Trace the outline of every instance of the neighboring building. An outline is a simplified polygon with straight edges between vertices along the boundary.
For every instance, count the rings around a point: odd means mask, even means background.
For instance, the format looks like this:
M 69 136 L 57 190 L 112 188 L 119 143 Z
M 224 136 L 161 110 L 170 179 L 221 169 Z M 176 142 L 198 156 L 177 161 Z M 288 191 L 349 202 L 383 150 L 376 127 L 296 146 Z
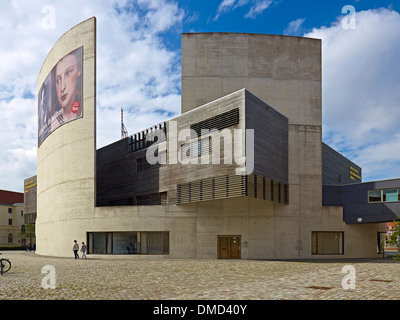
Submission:
M 268 259 L 349 258 L 378 257 L 381 233 L 386 231 L 386 223 L 400 214 L 396 204 L 391 213 L 382 215 L 375 210 L 386 210 L 388 195 L 384 190 L 380 206 L 361 211 L 364 203 L 352 211 L 351 193 L 355 192 L 360 199 L 376 186 L 361 183 L 361 168 L 326 145 L 322 141 L 321 41 L 317 39 L 273 35 L 216 33 L 182 34 L 182 114 L 96 151 L 96 18 L 91 18 L 74 27 L 59 39 L 44 62 L 38 80 L 39 129 L 37 185 L 37 254 L 72 257 L 71 247 L 74 240 L 87 242 L 89 254 L 131 254 L 132 258 L 143 259 L 148 256 L 163 258 L 223 258 Z M 51 74 L 60 60 L 67 57 L 78 60 L 77 68 L 82 71 L 82 89 L 69 109 L 76 115 L 57 123 L 63 108 L 58 109 L 56 100 L 46 109 L 46 87 L 51 89 Z M 204 132 L 215 128 L 217 133 Z M 384 184 L 376 187 L 394 187 Z
M 24 203 L 25 207 L 24 220 L 24 225 L 34 225 L 36 221 L 37 211 L 37 179 L 36 175 L 31 177 L 24 180 Z M 26 243 L 32 246 L 36 244 L 36 237 L 33 232 L 33 228 L 28 229 L 30 230 L 26 230 Z
M 20 246 L 25 244 L 23 240 L 21 240 L 21 229 L 23 225 L 24 205 L 24 194 L 22 193 L 15 192 L 3 190 L 0 190 L 0 246 Z
M 24 223 L 35 223 L 37 214 L 37 179 L 36 175 L 31 177 L 24 180 L 24 200 L 25 208 L 24 219 Z

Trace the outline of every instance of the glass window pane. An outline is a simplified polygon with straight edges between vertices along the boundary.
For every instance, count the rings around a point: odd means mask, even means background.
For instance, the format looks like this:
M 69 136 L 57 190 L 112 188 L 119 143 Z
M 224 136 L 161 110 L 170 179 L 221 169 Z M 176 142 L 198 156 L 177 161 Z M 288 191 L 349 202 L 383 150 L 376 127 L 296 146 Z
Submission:
M 166 232 L 164 233 L 163 234 L 164 237 L 163 242 L 163 247 L 164 245 L 163 252 L 165 254 L 169 254 L 169 234 L 170 233 Z
M 95 254 L 106 254 L 106 233 L 104 232 L 97 232 L 93 233 L 93 243 L 92 252 Z
M 380 202 L 381 200 L 381 191 L 379 190 L 375 191 L 369 191 L 369 202 Z
M 148 235 L 148 253 L 151 254 L 163 254 L 163 239 L 162 232 L 149 232 Z
M 112 252 L 112 242 L 113 234 L 112 232 L 108 232 L 107 234 L 107 238 L 106 242 L 107 246 L 106 252 L 107 254 L 111 254 Z
M 384 249 L 386 244 L 386 233 L 384 232 L 378 232 L 377 247 L 377 253 L 384 253 Z
M 146 254 L 148 253 L 147 250 L 147 232 L 140 232 L 140 239 L 141 239 L 140 243 L 141 249 L 140 253 L 142 254 Z
M 88 246 L 88 254 L 94 253 L 93 250 L 93 233 L 88 233 L 88 238 L 87 242 Z
M 397 189 L 390 189 L 386 190 L 383 190 L 383 201 L 397 201 L 398 199 Z
M 312 232 L 312 254 L 318 254 L 317 245 L 317 232 Z
M 312 232 L 312 254 L 343 254 L 343 232 Z
M 113 233 L 113 254 L 132 254 L 137 253 L 137 232 L 117 232 Z

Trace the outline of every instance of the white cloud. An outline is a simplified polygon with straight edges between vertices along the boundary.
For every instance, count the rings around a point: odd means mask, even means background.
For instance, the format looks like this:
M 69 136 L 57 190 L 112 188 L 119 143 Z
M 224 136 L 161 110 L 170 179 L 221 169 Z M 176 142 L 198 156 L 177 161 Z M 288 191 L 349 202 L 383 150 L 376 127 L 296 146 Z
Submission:
M 0 157 L 0 189 L 23 191 L 23 179 L 36 174 L 37 122 L 36 87 L 37 77 L 43 62 L 52 47 L 62 34 L 78 23 L 93 16 L 97 17 L 97 143 L 99 148 L 120 138 L 120 108 L 122 102 L 125 112 L 125 125 L 131 134 L 166 119 L 162 109 L 168 114 L 176 114 L 180 112 L 180 52 L 171 51 L 163 43 L 162 34 L 169 31 L 178 34 L 185 15 L 174 0 L 92 0 L 80 1 L 60 0 L 56 2 L 45 0 L 26 1 L 22 0 L 13 0 L 2 3 L 0 14 L 0 68 L 0 112 L 1 116 L 0 143 L 2 150 Z M 50 4 L 55 8 L 55 28 L 44 28 L 43 23 L 47 13 L 41 9 Z
M 291 21 L 288 26 L 284 31 L 284 34 L 287 35 L 298 35 L 301 29 L 301 27 L 305 20 L 305 18 L 298 18 L 298 19 Z
M 223 0 L 219 5 L 217 9 L 217 13 L 214 19 L 215 22 L 222 14 L 223 14 L 231 10 L 234 6 L 236 2 L 236 0 Z
M 323 80 L 323 138 L 330 145 L 347 156 L 363 168 L 363 179 L 367 181 L 377 179 L 396 178 L 400 177 L 400 63 L 399 57 L 400 47 L 400 13 L 387 9 L 356 12 L 356 29 L 343 29 L 341 23 L 341 16 L 332 26 L 315 29 L 304 36 L 322 39 Z
M 268 8 L 271 4 L 273 0 L 224 0 L 218 5 L 216 16 L 214 17 L 214 21 L 218 20 L 221 15 L 226 13 L 230 11 L 233 11 L 238 8 L 249 4 L 250 8 L 248 12 L 244 15 L 244 18 L 254 18 Z
M 251 7 L 249 11 L 245 16 L 245 18 L 253 18 L 253 19 L 258 15 L 260 14 L 270 6 L 272 2 L 271 0 L 256 0 L 253 6 Z

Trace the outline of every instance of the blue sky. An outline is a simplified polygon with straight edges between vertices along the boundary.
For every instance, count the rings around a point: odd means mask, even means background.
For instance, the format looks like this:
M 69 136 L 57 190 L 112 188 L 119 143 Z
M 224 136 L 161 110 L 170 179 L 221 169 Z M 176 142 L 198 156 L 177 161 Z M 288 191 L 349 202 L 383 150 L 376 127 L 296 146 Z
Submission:
M 293 35 L 303 36 L 305 32 L 309 32 L 314 28 L 319 28 L 323 26 L 329 26 L 335 21 L 338 16 L 344 16 L 341 9 L 346 5 L 352 5 L 358 11 L 382 8 L 392 8 L 399 11 L 400 3 L 395 0 L 347 0 L 343 1 L 331 0 L 327 1 L 313 0 L 300 1 L 296 0 L 260 1 L 243 1 L 243 5 L 239 5 L 240 0 L 225 1 L 233 4 L 218 14 L 218 9 L 223 1 L 204 0 L 206 1 L 189 0 L 185 1 L 180 1 L 181 5 L 189 14 L 182 27 L 183 32 L 238 32 L 253 33 L 284 34 L 290 23 L 298 19 L 304 19 L 304 21 L 299 29 Z M 264 4 L 265 9 L 261 10 L 253 15 L 248 16 L 250 9 L 258 4 L 256 3 Z
M 180 112 L 180 35 L 184 32 L 236 32 L 277 34 L 318 38 L 322 40 L 323 82 L 323 140 L 363 168 L 363 181 L 367 181 L 400 177 L 400 76 L 400 0 L 301 1 L 291 0 L 117 0 L 34 0 L 1 1 L 0 8 L 0 134 L 0 189 L 23 191 L 23 179 L 36 175 L 37 130 L 36 80 L 42 64 L 51 48 L 61 35 L 75 25 L 92 16 L 97 16 L 97 146 L 101 147 L 120 139 L 120 107 L 124 106 L 126 127 L 131 134 L 172 117 Z M 341 9 L 349 4 L 355 8 L 355 29 L 344 29 L 340 22 L 347 16 Z

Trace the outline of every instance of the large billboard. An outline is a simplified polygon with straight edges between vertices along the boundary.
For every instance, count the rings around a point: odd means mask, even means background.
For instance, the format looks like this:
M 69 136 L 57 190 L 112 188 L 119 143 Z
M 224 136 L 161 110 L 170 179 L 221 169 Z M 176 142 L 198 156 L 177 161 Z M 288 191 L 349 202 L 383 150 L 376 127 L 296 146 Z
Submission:
M 82 94 L 83 80 L 83 47 L 80 47 L 69 53 L 59 60 L 52 70 L 45 79 L 39 91 L 38 100 L 38 146 L 55 130 L 62 125 L 79 118 L 83 116 Z

